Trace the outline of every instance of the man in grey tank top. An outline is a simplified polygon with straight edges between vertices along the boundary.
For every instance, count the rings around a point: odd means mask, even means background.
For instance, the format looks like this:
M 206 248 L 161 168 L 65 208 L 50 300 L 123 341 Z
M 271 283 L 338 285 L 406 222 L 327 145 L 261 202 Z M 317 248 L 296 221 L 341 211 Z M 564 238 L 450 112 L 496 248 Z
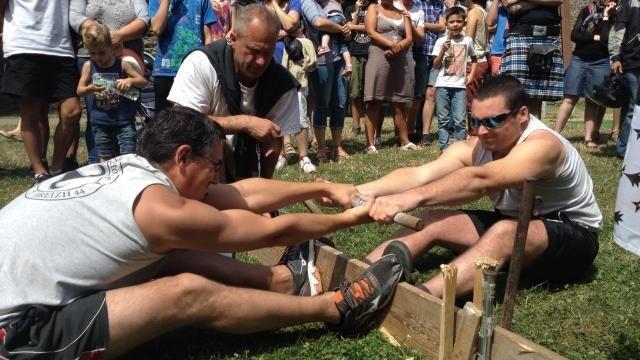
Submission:
M 541 216 L 530 221 L 523 262 L 525 269 L 535 280 L 570 281 L 582 276 L 591 267 L 598 250 L 597 236 L 602 224 L 602 217 L 593 193 L 593 184 L 585 166 L 575 148 L 565 139 L 528 113 L 526 94 L 518 80 L 508 75 L 501 75 L 486 80 L 479 89 L 473 102 L 470 123 L 472 137 L 451 146 L 436 160 L 417 167 L 398 169 L 376 181 L 357 186 L 358 192 L 376 198 L 369 214 L 378 222 L 390 223 L 397 212 L 412 210 L 419 207 L 466 204 L 487 195 L 491 198 L 495 211 L 432 210 L 422 214 L 425 226 L 422 231 L 410 234 L 400 233 L 392 238 L 405 242 L 416 259 L 436 245 L 451 249 L 459 255 L 451 262 L 458 268 L 457 295 L 468 294 L 473 289 L 474 260 L 482 255 L 497 259 L 501 266 L 510 259 L 521 200 L 521 190 L 526 179 L 534 181 L 536 192 L 542 196 Z M 435 276 L 419 286 L 437 296 L 442 296 L 443 276 Z M 387 243 L 386 241 L 367 256 L 368 261 L 379 259 Z
M 385 255 L 353 282 L 343 281 L 338 288 L 321 293 L 318 274 L 312 271 L 312 239 L 339 229 L 371 221 L 368 215 L 370 204 L 334 215 L 288 214 L 271 218 L 261 215 L 289 204 L 311 198 L 327 197 L 347 208 L 352 200 L 344 195 L 356 190 L 352 185 L 320 183 L 296 183 L 254 178 L 231 184 L 217 184 L 222 163 L 224 134 L 221 126 L 194 110 L 179 107 L 164 110 L 143 134 L 139 144 L 139 156 L 132 154 L 117 157 L 103 164 L 93 164 L 37 184 L 0 210 L 0 226 L 3 230 L 0 248 L 0 359 L 45 358 L 49 359 L 114 358 L 159 335 L 180 327 L 194 326 L 232 333 L 251 333 L 315 321 L 324 321 L 329 328 L 346 335 L 364 332 L 372 322 L 372 316 L 389 302 L 403 271 L 401 263 L 410 261 L 394 254 Z M 221 252 L 244 251 L 271 246 L 289 246 L 279 265 L 268 267 L 245 264 L 217 254 Z

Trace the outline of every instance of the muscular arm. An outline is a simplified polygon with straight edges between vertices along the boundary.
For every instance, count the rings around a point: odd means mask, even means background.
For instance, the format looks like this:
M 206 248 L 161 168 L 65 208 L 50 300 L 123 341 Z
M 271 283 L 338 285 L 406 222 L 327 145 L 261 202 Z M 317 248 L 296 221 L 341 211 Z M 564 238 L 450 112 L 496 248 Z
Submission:
M 565 157 L 565 152 L 562 143 L 550 133 L 531 134 L 526 141 L 518 145 L 504 158 L 487 163 L 481 166 L 470 166 L 462 168 L 445 176 L 438 180 L 424 186 L 408 191 L 411 195 L 419 197 L 418 206 L 449 205 L 460 205 L 476 200 L 486 195 L 509 188 L 521 186 L 528 179 L 541 179 L 553 177 L 560 168 Z M 545 151 L 539 151 L 543 147 Z
M 163 185 L 151 185 L 143 191 L 134 205 L 134 218 L 145 238 L 150 244 L 153 252 L 164 253 L 174 249 L 191 249 L 216 252 L 246 251 L 264 247 L 293 245 L 308 239 L 317 237 L 337 230 L 369 221 L 366 215 L 367 209 L 356 208 L 336 215 L 294 214 L 284 215 L 271 219 L 242 210 L 229 210 L 221 211 L 201 202 L 182 198 Z
M 300 19 L 300 14 L 296 11 L 290 11 L 287 13 L 284 12 L 280 6 L 277 1 L 273 0 L 271 3 L 276 14 L 283 28 L 287 33 L 291 33 L 295 31 L 298 27 Z
M 320 182 L 306 183 L 297 183 L 259 178 L 251 178 L 230 184 L 219 184 L 210 186 L 208 195 L 204 202 L 221 210 L 234 209 L 243 209 L 259 214 L 275 210 L 294 203 L 313 198 L 328 197 L 344 207 L 350 207 L 351 196 L 357 194 L 356 188 L 352 185 Z
M 163 32 L 166 27 L 168 19 L 170 0 L 161 0 L 156 13 L 151 18 L 151 32 L 156 36 L 160 36 Z
M 356 186 L 359 192 L 376 197 L 398 193 L 406 191 L 428 184 L 470 164 L 471 164 L 474 140 L 468 140 L 463 142 L 457 142 L 453 144 L 439 157 L 435 160 L 426 164 L 414 167 L 401 168 L 397 169 L 377 180 Z

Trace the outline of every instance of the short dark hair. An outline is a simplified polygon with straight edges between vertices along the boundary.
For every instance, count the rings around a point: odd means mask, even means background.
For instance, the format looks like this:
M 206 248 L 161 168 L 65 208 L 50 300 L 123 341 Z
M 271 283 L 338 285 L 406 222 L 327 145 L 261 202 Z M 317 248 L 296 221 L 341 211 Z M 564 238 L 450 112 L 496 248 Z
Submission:
M 520 107 L 528 105 L 529 98 L 524 88 L 518 79 L 510 75 L 499 75 L 490 77 L 484 80 L 477 90 L 474 98 L 480 101 L 500 96 L 504 97 L 506 104 L 510 111 L 517 111 Z
M 204 156 L 209 152 L 215 140 L 222 140 L 226 137 L 223 128 L 205 115 L 190 108 L 177 106 L 168 108 L 158 113 L 147 129 L 145 129 L 138 143 L 138 154 L 150 161 L 161 165 L 167 162 L 180 145 L 190 145 L 195 155 Z
M 465 9 L 459 6 L 453 6 L 446 11 L 445 18 L 448 22 L 449 17 L 453 15 L 460 15 L 464 21 L 466 18 L 467 13 Z

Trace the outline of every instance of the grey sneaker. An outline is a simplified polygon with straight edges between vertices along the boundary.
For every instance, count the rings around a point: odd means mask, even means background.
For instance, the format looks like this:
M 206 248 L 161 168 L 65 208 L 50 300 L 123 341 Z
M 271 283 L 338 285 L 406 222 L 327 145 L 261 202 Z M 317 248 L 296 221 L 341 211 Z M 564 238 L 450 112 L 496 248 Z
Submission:
M 288 269 L 292 272 L 294 284 L 294 290 L 292 294 L 302 296 L 314 296 L 323 293 L 320 273 L 315 266 L 315 240 L 310 240 L 301 244 L 287 247 L 284 252 L 278 264 L 286 265 Z
M 402 264 L 395 254 L 387 254 L 374 263 L 361 274 L 359 278 L 352 282 L 343 281 L 336 290 L 336 306 L 340 313 L 340 323 L 336 325 L 327 324 L 328 328 L 346 337 L 360 334 L 369 330 L 375 323 L 375 313 L 386 306 L 392 298 L 396 287 L 402 276 L 403 270 Z
M 39 173 L 34 176 L 34 180 L 33 185 L 36 185 L 41 183 L 52 177 L 47 173 Z
M 432 144 L 432 142 L 430 134 L 423 134 L 420 143 L 420 145 L 424 145 L 427 146 Z
M 381 137 L 379 136 L 374 138 L 374 142 L 373 146 L 377 148 L 380 148 L 382 145 L 381 141 Z
M 383 252 L 383 256 L 388 254 L 392 254 L 396 255 L 402 266 L 403 272 L 403 281 L 408 282 L 406 283 L 414 284 L 413 268 L 413 264 L 412 255 L 410 250 L 407 245 L 403 242 L 398 240 L 394 240 L 389 243 Z
M 283 169 L 287 164 L 287 159 L 285 156 L 279 155 L 275 168 L 276 171 Z

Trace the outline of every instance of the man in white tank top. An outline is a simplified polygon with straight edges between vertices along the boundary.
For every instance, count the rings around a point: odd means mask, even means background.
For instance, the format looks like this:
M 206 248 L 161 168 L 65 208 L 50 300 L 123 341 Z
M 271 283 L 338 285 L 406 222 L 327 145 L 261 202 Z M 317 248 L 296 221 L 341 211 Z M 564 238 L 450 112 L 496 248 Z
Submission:
M 407 244 L 416 259 L 436 245 L 448 248 L 461 254 L 451 262 L 458 268 L 457 295 L 464 295 L 472 290 L 475 258 L 489 256 L 498 260 L 502 265 L 509 260 L 513 246 L 522 186 L 527 178 L 534 182 L 537 194 L 542 196 L 541 216 L 530 221 L 524 257 L 524 267 L 536 280 L 569 281 L 581 276 L 590 268 L 598 250 L 597 234 L 602 225 L 602 216 L 594 197 L 592 181 L 580 156 L 570 143 L 528 113 L 527 96 L 518 80 L 508 75 L 501 75 L 486 80 L 480 87 L 472 104 L 471 131 L 475 136 L 452 145 L 436 160 L 417 167 L 398 169 L 376 181 L 357 186 L 359 192 L 376 198 L 369 214 L 378 222 L 390 223 L 396 213 L 426 206 L 459 205 L 490 195 L 495 211 L 434 210 L 421 214 L 426 227 L 419 232 L 394 236 Z M 419 286 L 437 296 L 442 295 L 443 277 L 437 276 Z M 386 241 L 366 257 L 370 262 L 378 259 L 386 246 Z
M 319 290 L 318 277 L 311 270 L 313 242 L 308 240 L 337 230 L 369 221 L 369 206 L 351 209 L 337 215 L 291 214 L 270 218 L 261 215 L 294 202 L 325 196 L 348 208 L 351 198 L 343 196 L 354 186 L 323 183 L 296 183 L 254 178 L 231 184 L 218 184 L 217 180 L 222 163 L 224 134 L 220 126 L 195 110 L 178 107 L 162 111 L 140 139 L 140 156 L 132 154 L 114 158 L 103 164 L 93 164 L 37 184 L 0 210 L 0 226 L 3 230 L 0 249 L 0 359 L 33 358 L 33 353 L 48 359 L 113 358 L 168 331 L 185 326 L 197 326 L 230 333 L 251 333 L 315 321 L 323 321 L 332 329 L 346 335 L 363 332 L 372 321 L 372 316 L 389 302 L 403 271 L 401 255 L 389 254 L 370 267 L 354 282 L 344 282 L 336 289 L 314 296 L 310 289 Z M 242 251 L 273 246 L 289 246 L 280 264 L 270 267 L 250 265 L 216 254 L 221 252 Z

